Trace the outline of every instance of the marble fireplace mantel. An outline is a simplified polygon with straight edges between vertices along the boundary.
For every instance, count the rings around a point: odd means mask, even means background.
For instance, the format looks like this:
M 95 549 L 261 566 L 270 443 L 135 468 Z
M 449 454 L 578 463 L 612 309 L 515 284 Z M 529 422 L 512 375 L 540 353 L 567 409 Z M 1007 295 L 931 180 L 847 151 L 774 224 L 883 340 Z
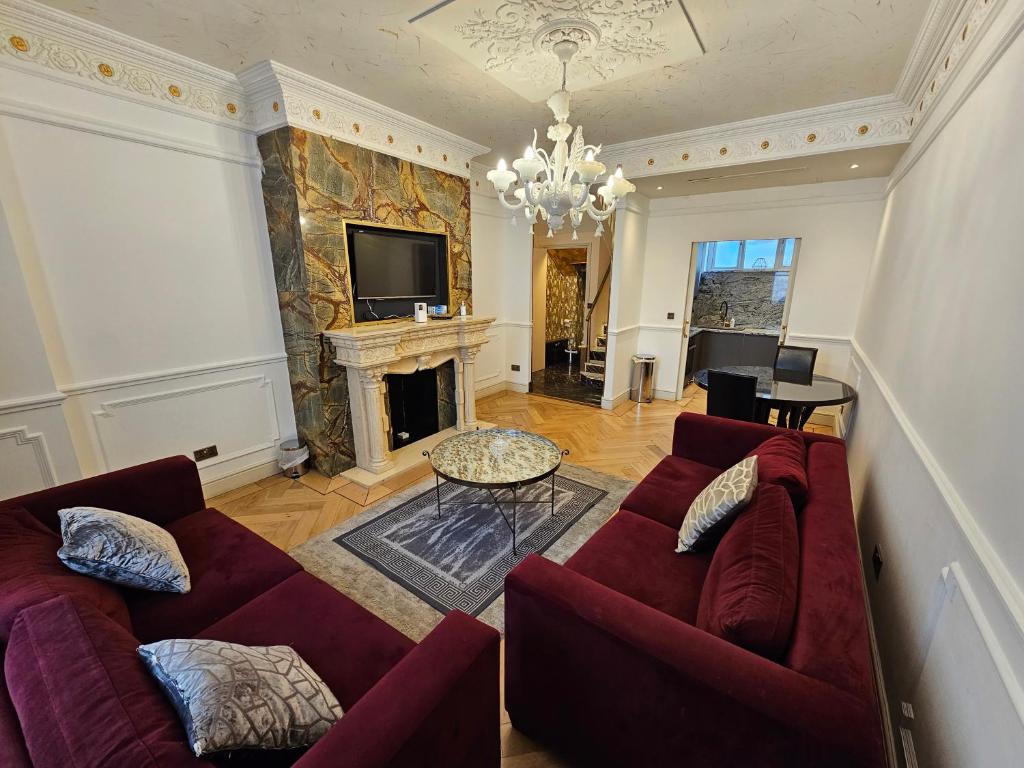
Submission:
M 336 363 L 346 368 L 351 409 L 357 468 L 354 472 L 382 479 L 396 468 L 388 443 L 389 423 L 385 401 L 384 377 L 391 373 L 406 374 L 435 367 L 454 359 L 456 370 L 456 430 L 476 430 L 474 360 L 481 346 L 489 341 L 485 331 L 495 321 L 495 317 L 467 316 L 444 320 L 429 320 L 425 323 L 403 320 L 322 332 L 333 345 Z M 400 449 L 406 453 L 419 455 L 419 442 Z

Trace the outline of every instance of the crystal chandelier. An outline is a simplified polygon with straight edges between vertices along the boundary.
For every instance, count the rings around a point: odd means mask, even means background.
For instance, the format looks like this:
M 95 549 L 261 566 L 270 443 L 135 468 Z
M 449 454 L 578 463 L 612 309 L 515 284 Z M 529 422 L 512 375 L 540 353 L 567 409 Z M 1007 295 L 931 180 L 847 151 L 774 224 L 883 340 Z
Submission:
M 557 122 L 546 130 L 548 139 L 555 142 L 552 154 L 537 146 L 537 133 L 535 129 L 533 143 L 527 147 L 522 157 L 513 161 L 514 171 L 508 169 L 504 159 L 500 159 L 496 169 L 488 171 L 486 177 L 493 185 L 502 206 L 513 212 L 523 210 L 531 232 L 538 215 L 548 226 L 548 236 L 560 231 L 568 218 L 573 230 L 572 240 L 578 240 L 577 230 L 585 214 L 597 222 L 596 235 L 603 234 L 603 222 L 611 216 L 617 201 L 635 190 L 635 186 L 623 177 L 620 165 L 592 195 L 591 186 L 606 169 L 596 158 L 602 147 L 585 144 L 581 125 L 574 129 L 567 122 L 570 111 L 570 93 L 566 89 L 567 64 L 579 49 L 579 44 L 572 39 L 561 39 L 549 48 L 560 60 L 562 67 L 562 86 L 546 101 Z M 517 180 L 523 184 L 512 191 L 513 199 L 509 200 L 505 195 Z M 594 206 L 599 197 L 603 207 Z M 572 134 L 571 147 L 566 143 Z

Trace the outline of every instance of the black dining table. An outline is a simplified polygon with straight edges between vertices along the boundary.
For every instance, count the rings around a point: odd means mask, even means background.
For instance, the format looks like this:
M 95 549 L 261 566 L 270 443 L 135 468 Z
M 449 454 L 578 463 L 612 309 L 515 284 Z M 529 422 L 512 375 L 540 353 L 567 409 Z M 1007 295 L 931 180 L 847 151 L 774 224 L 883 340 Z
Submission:
M 796 379 L 791 373 L 779 372 L 778 377 L 775 370 L 769 366 L 721 366 L 714 369 L 728 373 L 756 377 L 758 406 L 755 412 L 755 419 L 767 424 L 771 408 L 779 409 L 777 426 L 802 429 L 817 407 L 844 404 L 855 400 L 857 396 L 855 389 L 845 382 L 826 376 L 814 374 L 809 381 Z M 708 369 L 701 369 L 694 374 L 694 382 L 703 389 L 707 389 Z

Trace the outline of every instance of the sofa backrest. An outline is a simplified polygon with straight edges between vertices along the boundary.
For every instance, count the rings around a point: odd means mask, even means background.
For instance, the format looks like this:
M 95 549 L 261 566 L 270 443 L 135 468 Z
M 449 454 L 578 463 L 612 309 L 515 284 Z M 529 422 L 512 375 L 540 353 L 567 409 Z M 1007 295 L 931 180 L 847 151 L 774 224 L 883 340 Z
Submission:
M 827 682 L 865 702 L 876 700 L 862 571 L 853 512 L 845 445 L 839 442 L 809 441 L 807 461 L 809 488 L 806 504 L 798 514 L 800 549 L 800 572 L 796 616 L 785 664 L 799 673 Z
M 80 480 L 0 502 L 0 515 L 8 509 L 23 508 L 53 530 L 59 530 L 58 510 L 74 506 L 92 506 L 116 510 L 163 525 L 186 514 L 204 509 L 205 503 L 197 465 L 185 456 L 176 456 Z

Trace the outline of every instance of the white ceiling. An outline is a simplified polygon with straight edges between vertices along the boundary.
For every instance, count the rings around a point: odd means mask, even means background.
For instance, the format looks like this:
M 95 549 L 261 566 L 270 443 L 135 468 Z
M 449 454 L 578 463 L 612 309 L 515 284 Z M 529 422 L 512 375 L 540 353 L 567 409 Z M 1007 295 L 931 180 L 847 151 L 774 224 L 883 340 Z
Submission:
M 531 103 L 430 37 L 422 34 L 408 21 L 436 4 L 436 0 L 46 0 L 46 4 L 231 72 L 270 58 L 493 148 L 492 156 L 513 154 L 551 120 L 543 103 Z M 892 93 L 930 0 L 685 0 L 685 6 L 708 53 L 698 58 L 574 92 L 573 121 L 583 123 L 590 143 L 612 143 Z M 591 6 L 597 0 L 506 0 L 508 12 L 521 12 L 524 4 L 548 6 L 554 18 Z M 454 0 L 453 5 L 471 12 L 478 6 L 474 0 Z
M 898 144 L 762 162 L 743 164 L 635 179 L 638 192 L 649 198 L 673 197 L 735 191 L 769 187 L 776 187 L 889 176 L 908 145 Z

